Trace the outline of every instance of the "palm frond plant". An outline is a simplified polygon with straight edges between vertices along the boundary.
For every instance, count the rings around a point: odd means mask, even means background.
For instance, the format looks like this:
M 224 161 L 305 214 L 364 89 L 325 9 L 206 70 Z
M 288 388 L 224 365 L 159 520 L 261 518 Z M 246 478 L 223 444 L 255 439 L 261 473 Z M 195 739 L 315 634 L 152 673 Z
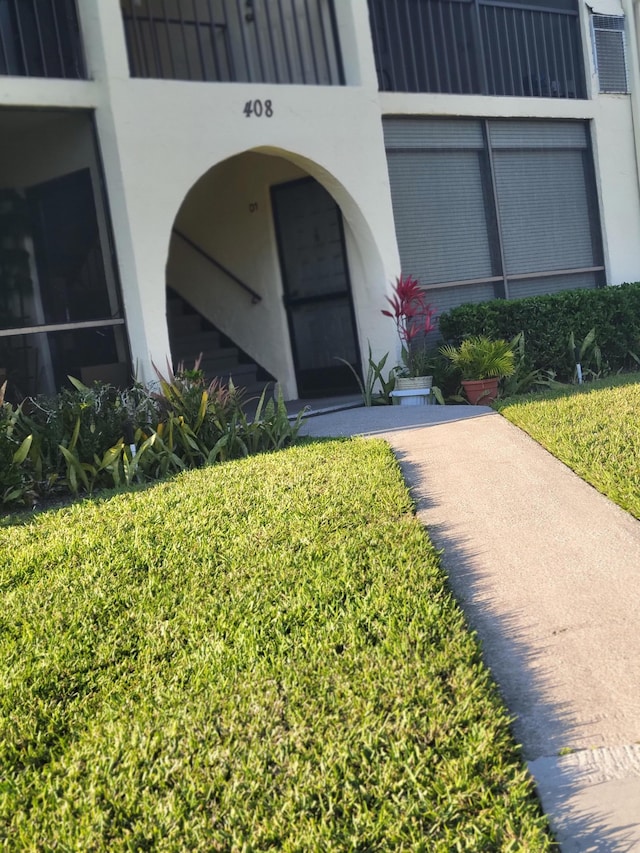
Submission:
M 450 361 L 452 367 L 460 372 L 463 386 L 468 399 L 472 404 L 493 402 L 497 394 L 498 380 L 512 375 L 515 369 L 515 355 L 511 343 L 503 339 L 493 340 L 485 336 L 474 336 L 466 339 L 457 347 L 446 345 L 440 348 L 441 354 Z
M 465 339 L 457 348 L 450 345 L 442 346 L 440 351 L 450 362 L 452 366 L 461 372 L 463 380 L 482 380 L 492 378 L 503 378 L 511 375 L 515 369 L 514 360 L 514 353 L 510 343 L 504 339 L 492 340 L 484 336 L 476 336 Z

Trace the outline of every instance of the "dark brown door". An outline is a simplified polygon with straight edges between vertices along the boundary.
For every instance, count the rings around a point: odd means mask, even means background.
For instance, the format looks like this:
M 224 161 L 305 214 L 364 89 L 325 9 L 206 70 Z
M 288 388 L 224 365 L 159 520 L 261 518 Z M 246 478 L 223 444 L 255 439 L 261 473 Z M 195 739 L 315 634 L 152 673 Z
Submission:
M 305 179 L 272 187 L 272 199 L 286 306 L 300 397 L 314 397 L 357 392 L 357 383 L 352 371 L 340 358 L 347 362 L 360 374 L 360 360 L 350 283 L 346 258 L 342 217 L 339 207 L 327 191 L 315 179 Z

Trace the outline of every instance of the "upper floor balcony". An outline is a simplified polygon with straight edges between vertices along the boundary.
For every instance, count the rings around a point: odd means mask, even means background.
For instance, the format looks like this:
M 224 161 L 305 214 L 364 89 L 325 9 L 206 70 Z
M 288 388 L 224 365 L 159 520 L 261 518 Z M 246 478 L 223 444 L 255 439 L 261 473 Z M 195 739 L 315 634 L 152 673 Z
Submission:
M 577 0 L 368 0 L 380 91 L 467 94 L 528 97 L 585 98 L 586 92 Z
M 345 83 L 333 0 L 121 0 L 131 77 L 220 82 L 250 82 L 284 84 L 338 85 Z
M 75 0 L 0 0 L 0 75 L 15 76 L 82 79 L 86 77 L 86 73 Z

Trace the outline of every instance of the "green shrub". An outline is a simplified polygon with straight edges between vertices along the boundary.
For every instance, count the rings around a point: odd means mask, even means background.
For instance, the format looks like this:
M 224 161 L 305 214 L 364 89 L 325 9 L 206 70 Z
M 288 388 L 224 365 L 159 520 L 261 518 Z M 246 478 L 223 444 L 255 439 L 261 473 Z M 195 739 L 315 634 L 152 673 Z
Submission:
M 474 381 L 511 376 L 515 371 L 514 358 L 514 352 L 510 343 L 503 339 L 491 340 L 484 336 L 474 336 L 464 339 L 458 347 L 448 345 L 441 348 L 441 352 L 461 374 L 463 380 L 469 380 Z
M 201 372 L 196 369 L 169 373 L 166 378 L 159 373 L 155 389 L 137 385 L 124 391 L 99 383 L 89 387 L 70 377 L 72 386 L 53 396 L 31 398 L 15 409 L 0 400 L 0 505 L 9 505 L 48 495 L 86 492 L 164 478 L 183 470 L 285 447 L 293 443 L 299 430 L 302 414 L 290 422 L 283 398 L 267 400 L 266 388 L 252 418 L 246 414 L 242 391 L 215 381 L 206 386 Z
M 611 371 L 636 366 L 632 353 L 640 355 L 640 283 L 629 283 L 619 286 L 593 290 L 575 290 L 549 295 L 462 305 L 442 314 L 439 323 L 440 331 L 447 342 L 457 345 L 465 338 L 480 335 L 511 340 L 521 331 L 526 334 L 528 369 L 552 370 L 561 379 L 570 379 L 574 371 L 574 365 L 569 352 L 568 342 L 572 332 L 577 342 L 583 341 L 591 330 L 595 328 L 595 340 L 601 351 L 603 362 Z
M 25 504 L 33 494 L 33 475 L 30 469 L 28 455 L 32 442 L 32 436 L 24 436 L 21 441 L 17 427 L 21 417 L 21 407 L 14 408 L 8 403 L 4 403 L 4 392 L 5 384 L 0 389 L 0 505 L 17 504 Z

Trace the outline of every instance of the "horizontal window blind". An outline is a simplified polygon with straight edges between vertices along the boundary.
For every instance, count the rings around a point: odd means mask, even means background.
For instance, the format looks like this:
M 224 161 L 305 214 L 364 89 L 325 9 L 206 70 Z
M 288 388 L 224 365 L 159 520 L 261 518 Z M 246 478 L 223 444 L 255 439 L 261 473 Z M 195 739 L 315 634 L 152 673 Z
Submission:
M 482 123 L 476 120 L 434 119 L 417 118 L 386 118 L 383 125 L 386 150 L 405 149 L 458 149 L 463 148 L 482 149 L 484 145 Z
M 557 150 L 507 150 L 494 152 L 496 182 L 507 276 L 511 274 L 594 266 L 594 259 L 583 165 L 581 151 Z
M 415 276 L 424 284 L 488 277 L 493 275 L 487 228 L 479 153 L 458 150 L 440 152 L 439 151 L 389 152 L 389 168 L 396 228 L 403 270 Z
M 429 288 L 426 293 L 429 302 L 436 307 L 438 315 L 453 308 L 465 303 L 477 303 L 494 299 L 501 295 L 502 283 L 495 284 L 476 284 L 453 287 Z
M 509 280 L 509 292 L 511 298 L 517 298 L 554 293 L 569 289 L 594 289 L 600 285 L 602 276 L 601 272 L 589 272 L 567 275 L 535 278 L 520 280 Z
M 574 121 L 431 119 L 393 117 L 384 123 L 394 217 L 403 272 L 416 276 L 426 287 L 439 313 L 466 301 L 479 301 L 505 295 L 516 296 L 550 292 L 576 287 L 594 287 L 600 284 L 602 260 L 597 205 L 586 122 Z
M 588 143 L 585 125 L 581 122 L 571 121 L 493 121 L 489 122 L 489 130 L 492 149 L 514 148 L 519 149 L 544 148 L 554 150 L 566 148 L 573 149 L 587 149 Z

